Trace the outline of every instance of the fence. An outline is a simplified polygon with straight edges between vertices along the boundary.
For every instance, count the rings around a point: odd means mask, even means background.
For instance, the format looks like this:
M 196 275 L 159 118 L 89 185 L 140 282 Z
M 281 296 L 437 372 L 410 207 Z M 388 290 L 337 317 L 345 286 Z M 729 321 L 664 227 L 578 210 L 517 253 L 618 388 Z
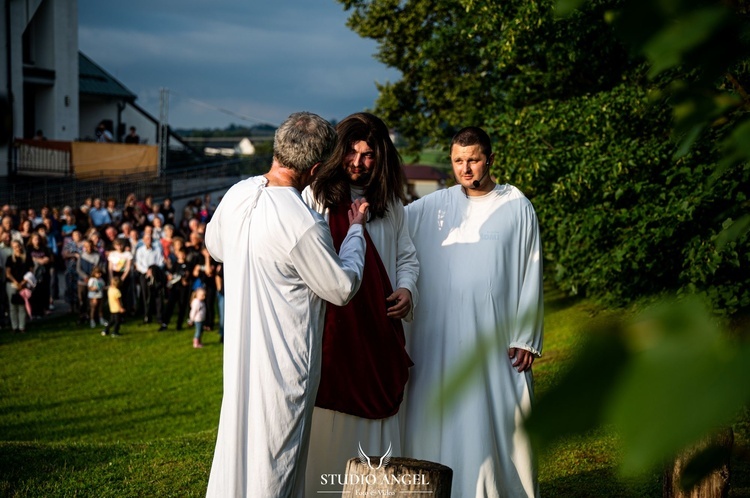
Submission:
M 25 173 L 33 175 L 62 176 L 67 176 L 71 174 L 71 142 L 55 141 L 17 140 L 14 147 L 15 157 L 14 163 L 24 165 Z
M 134 173 L 149 173 L 157 175 L 158 151 L 156 146 L 136 144 L 57 141 L 16 139 L 11 149 L 12 155 L 10 173 L 25 176 L 31 175 L 36 176 L 57 177 L 74 176 L 78 178 L 100 176 L 103 172 L 108 175 L 113 172 Z
M 270 165 L 270 158 L 265 156 L 252 156 L 251 158 L 218 160 L 180 168 L 170 168 L 164 175 L 156 177 L 151 173 L 125 173 L 113 171 L 102 172 L 100 176 L 86 178 L 43 176 L 32 177 L 24 176 L 13 176 L 0 179 L 0 205 L 9 204 L 22 208 L 33 208 L 38 209 L 43 206 L 60 207 L 67 205 L 77 206 L 83 203 L 87 197 L 116 198 L 120 206 L 129 193 L 133 193 L 141 200 L 149 193 L 157 200 L 169 197 L 174 200 L 200 195 L 206 192 L 231 186 L 244 176 L 259 174 Z

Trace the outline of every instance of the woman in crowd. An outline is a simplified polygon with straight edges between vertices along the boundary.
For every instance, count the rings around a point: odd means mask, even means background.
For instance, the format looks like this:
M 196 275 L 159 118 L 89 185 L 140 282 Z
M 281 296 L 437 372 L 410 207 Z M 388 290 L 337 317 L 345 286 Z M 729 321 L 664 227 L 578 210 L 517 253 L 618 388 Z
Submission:
M 77 267 L 78 280 L 77 284 L 78 290 L 78 299 L 80 306 L 79 320 L 81 324 L 85 323 L 89 320 L 88 297 L 88 282 L 94 269 L 100 265 L 100 258 L 99 253 L 95 251 L 93 243 L 89 240 L 83 241 L 83 250 L 78 260 Z
M 23 299 L 19 292 L 27 286 L 24 276 L 33 269 L 33 264 L 31 259 L 27 257 L 23 244 L 17 240 L 11 241 L 12 253 L 8 258 L 5 264 L 6 270 L 6 290 L 9 301 L 9 311 L 12 328 L 14 332 L 19 332 L 24 333 L 26 329 L 26 311 Z
M 101 262 L 105 260 L 105 244 L 98 230 L 92 227 L 87 233 L 86 239 L 90 240 L 94 246 L 94 250 L 99 253 L 100 258 Z
M 27 218 L 20 223 L 19 233 L 22 239 L 22 242 L 24 246 L 28 245 L 31 235 L 33 232 L 33 225 L 31 221 Z
M 50 250 L 52 261 L 50 267 L 50 301 L 49 306 L 50 310 L 54 310 L 54 300 L 59 299 L 59 275 L 64 272 L 64 264 L 61 256 L 62 244 L 59 228 L 59 224 L 56 224 L 52 216 L 44 218 L 42 226 L 38 227 L 37 231 L 46 239 L 47 245 Z
M 31 302 L 32 315 L 36 317 L 40 317 L 47 313 L 50 301 L 50 278 L 51 254 L 49 249 L 39 233 L 35 232 L 30 237 L 29 243 L 27 247 L 27 255 L 31 260 L 33 264 L 33 272 L 36 279 L 36 285 L 32 291 Z
M 190 224 L 191 220 L 195 218 L 195 214 L 193 210 L 187 205 L 183 210 L 183 216 L 181 222 L 180 220 L 179 229 L 180 235 L 186 240 L 188 239 L 191 232 Z
M 159 242 L 161 244 L 165 259 L 172 257 L 172 245 L 174 234 L 174 228 L 170 223 L 164 226 Z
M 79 302 L 77 296 L 77 282 L 78 280 L 77 267 L 78 260 L 82 251 L 82 245 L 83 241 L 81 232 L 77 230 L 72 230 L 68 236 L 66 236 L 63 242 L 62 255 L 65 266 L 65 298 L 70 307 L 71 312 L 75 313 L 79 311 Z
M 110 283 L 115 276 L 120 279 L 119 289 L 121 294 L 122 304 L 124 310 L 130 310 L 135 309 L 130 290 L 132 263 L 133 256 L 131 252 L 125 249 L 125 241 L 117 237 L 113 242 L 113 250 L 109 252 L 107 264 L 108 264 L 108 273 Z
M 76 230 L 77 226 L 75 222 L 75 218 L 69 208 L 65 208 L 70 211 L 63 215 L 63 223 L 61 228 L 62 234 L 69 234 Z
M 161 212 L 164 217 L 165 226 L 167 224 L 174 226 L 175 222 L 176 222 L 175 217 L 175 211 L 172 202 L 171 198 L 165 198 L 163 202 L 162 201 Z

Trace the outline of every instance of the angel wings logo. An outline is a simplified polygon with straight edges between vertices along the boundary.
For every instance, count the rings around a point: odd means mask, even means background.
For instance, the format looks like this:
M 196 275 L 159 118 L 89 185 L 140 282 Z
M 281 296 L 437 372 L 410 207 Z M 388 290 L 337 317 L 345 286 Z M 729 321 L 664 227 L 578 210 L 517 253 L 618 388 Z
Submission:
M 380 457 L 380 461 L 378 465 L 374 467 L 372 460 L 363 450 L 360 442 L 358 445 L 359 460 L 362 464 L 366 464 L 369 468 L 373 470 L 377 470 L 386 466 L 389 464 L 391 457 L 392 449 L 392 445 L 390 442 L 388 448 L 384 455 Z

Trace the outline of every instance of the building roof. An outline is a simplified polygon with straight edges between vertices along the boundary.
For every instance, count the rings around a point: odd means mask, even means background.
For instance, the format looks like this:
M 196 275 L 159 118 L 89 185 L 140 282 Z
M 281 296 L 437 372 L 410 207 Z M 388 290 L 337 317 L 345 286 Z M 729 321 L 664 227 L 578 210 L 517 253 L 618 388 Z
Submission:
M 79 51 L 79 94 L 92 95 L 116 97 L 132 102 L 136 99 L 136 95 L 101 67 Z
M 432 166 L 413 164 L 403 166 L 407 180 L 431 180 L 438 181 L 445 180 L 448 176 L 446 173 Z

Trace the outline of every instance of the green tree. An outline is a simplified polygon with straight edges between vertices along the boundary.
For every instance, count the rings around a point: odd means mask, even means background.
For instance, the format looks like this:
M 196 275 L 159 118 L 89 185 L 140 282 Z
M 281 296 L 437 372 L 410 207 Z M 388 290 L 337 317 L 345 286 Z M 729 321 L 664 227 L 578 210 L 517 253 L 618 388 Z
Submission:
M 426 144 L 445 144 L 456 129 L 469 124 L 484 126 L 495 140 L 497 154 L 494 173 L 500 181 L 517 185 L 534 201 L 544 232 L 546 258 L 558 284 L 568 291 L 623 304 L 639 296 L 677 290 L 705 292 L 716 307 L 730 312 L 750 305 L 750 260 L 747 234 L 741 230 L 748 203 L 750 141 L 740 125 L 748 103 L 742 91 L 750 73 L 743 54 L 749 54 L 742 29 L 745 12 L 702 0 L 649 1 L 573 0 L 561 5 L 570 15 L 558 18 L 553 0 L 496 2 L 487 0 L 339 0 L 352 12 L 348 25 L 359 34 L 379 41 L 378 60 L 401 71 L 401 80 L 381 85 L 375 111 L 400 131 L 414 151 Z M 735 237 L 721 238 L 725 227 L 737 227 Z M 731 42 L 717 57 L 713 52 Z
M 376 59 L 402 72 L 400 81 L 380 85 L 377 111 L 406 137 L 412 149 L 419 150 L 425 139 L 438 145 L 465 123 L 488 123 L 502 113 L 550 99 L 563 99 L 611 88 L 632 65 L 624 46 L 615 40 L 612 28 L 604 22 L 602 7 L 593 5 L 584 12 L 567 19 L 555 19 L 552 1 L 529 2 L 518 0 L 499 2 L 488 0 L 431 1 L 425 0 L 339 0 L 352 12 L 348 25 L 361 36 L 375 39 L 380 44 Z

